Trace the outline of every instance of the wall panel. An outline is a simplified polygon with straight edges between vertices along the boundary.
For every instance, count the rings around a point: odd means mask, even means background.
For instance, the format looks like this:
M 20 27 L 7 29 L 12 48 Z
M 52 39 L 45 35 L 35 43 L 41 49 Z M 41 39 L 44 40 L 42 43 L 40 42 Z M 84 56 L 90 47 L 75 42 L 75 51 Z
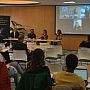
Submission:
M 42 33 L 43 29 L 47 29 L 48 30 L 49 38 L 52 38 L 52 35 L 54 35 L 54 31 L 55 19 L 54 20 L 55 16 L 55 12 L 54 14 L 55 10 L 55 7 L 53 6 L 34 6 L 32 7 L 0 7 L 0 15 L 7 15 L 11 16 L 11 20 L 16 21 L 18 23 L 22 24 L 25 28 L 27 30 L 26 33 L 28 33 L 31 28 L 34 28 L 35 30 L 36 35 L 37 33 L 37 38 L 39 38 Z
M 55 6 L 40 6 L 24 7 L 14 7 L 16 6 L 11 7 L 7 7 L 3 6 L 5 7 L 0 7 L 0 15 L 7 15 L 11 16 L 11 20 L 16 21 L 18 23 L 23 25 L 23 27 L 28 31 L 24 32 L 27 34 L 31 28 L 34 28 L 35 30 L 35 32 L 37 36 L 38 39 L 42 33 L 43 29 L 47 29 L 48 31 L 49 39 L 54 39 L 55 37 Z M 63 44 L 63 49 L 73 50 L 77 50 L 79 45 L 82 40 L 86 40 L 87 36 L 77 35 L 63 35 L 62 46 Z

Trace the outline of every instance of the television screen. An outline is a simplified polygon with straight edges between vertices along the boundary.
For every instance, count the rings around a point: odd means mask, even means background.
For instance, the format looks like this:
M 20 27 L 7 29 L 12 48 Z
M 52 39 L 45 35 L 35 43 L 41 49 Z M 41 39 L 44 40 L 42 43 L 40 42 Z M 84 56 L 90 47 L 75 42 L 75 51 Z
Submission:
M 2 36 L 4 38 L 8 38 L 10 34 L 10 16 L 0 16 L 0 36 Z
M 63 34 L 90 34 L 90 5 L 79 5 L 75 6 L 56 6 L 56 31 L 59 29 L 61 29 Z

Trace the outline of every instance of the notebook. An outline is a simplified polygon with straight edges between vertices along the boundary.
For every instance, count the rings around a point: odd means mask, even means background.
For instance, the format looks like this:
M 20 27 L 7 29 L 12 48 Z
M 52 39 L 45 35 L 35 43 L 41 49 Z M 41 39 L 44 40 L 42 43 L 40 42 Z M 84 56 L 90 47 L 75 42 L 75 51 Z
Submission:
M 86 86 L 88 83 L 88 73 L 87 69 L 76 69 L 75 68 L 74 73 L 80 76 L 84 79 Z

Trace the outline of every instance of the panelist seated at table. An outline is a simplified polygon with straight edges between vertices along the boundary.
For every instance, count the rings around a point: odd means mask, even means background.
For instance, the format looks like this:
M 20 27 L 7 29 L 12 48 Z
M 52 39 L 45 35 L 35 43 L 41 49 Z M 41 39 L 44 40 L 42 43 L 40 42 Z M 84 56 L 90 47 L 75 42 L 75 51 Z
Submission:
M 34 33 L 34 29 L 31 29 L 29 35 L 28 33 L 28 38 L 35 39 L 36 39 L 36 34 Z
M 40 38 L 43 37 L 46 41 L 48 38 L 48 36 L 47 31 L 48 30 L 44 29 L 42 34 Z
M 82 41 L 79 46 L 79 47 L 83 47 L 90 48 L 90 35 L 88 35 L 88 39 L 86 41 Z
M 73 54 L 69 54 L 66 58 L 66 71 L 63 71 L 54 73 L 53 77 L 55 81 L 56 86 L 63 86 L 71 88 L 80 88 L 80 90 L 86 90 L 85 86 L 85 82 L 82 77 L 75 74 L 74 71 L 78 64 L 78 60 L 77 56 Z
M 56 35 L 56 40 L 61 40 L 62 38 L 62 33 L 60 29 L 58 29 Z
M 19 37 L 19 33 L 16 28 L 12 30 L 14 31 L 10 33 L 10 37 L 14 38 L 18 38 Z
M 59 29 L 58 28 L 56 35 L 55 36 L 55 40 L 61 40 L 59 42 L 51 41 L 51 45 L 61 45 L 62 35 L 62 31 Z
M 24 41 L 24 35 L 19 35 L 18 40 L 17 42 L 12 42 L 12 49 L 15 50 L 26 50 L 27 56 L 27 60 L 30 61 L 31 59 L 31 54 L 28 49 L 26 44 L 22 42 Z

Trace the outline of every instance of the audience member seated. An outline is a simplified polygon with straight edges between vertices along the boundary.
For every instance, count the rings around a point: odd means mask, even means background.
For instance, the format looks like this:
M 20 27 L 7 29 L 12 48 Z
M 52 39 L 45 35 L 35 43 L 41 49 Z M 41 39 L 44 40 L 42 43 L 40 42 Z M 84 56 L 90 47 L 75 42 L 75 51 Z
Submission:
M 78 64 L 78 60 L 77 56 L 76 56 L 73 54 L 69 54 L 66 58 L 66 71 L 56 72 L 53 76 L 54 79 L 57 86 L 63 86 L 73 88 L 81 88 L 81 90 L 86 90 L 85 85 L 85 83 L 83 79 L 81 79 L 83 78 L 79 76 L 75 74 L 74 75 L 74 71 Z
M 12 45 L 12 49 L 15 50 L 26 50 L 27 56 L 27 61 L 30 61 L 31 59 L 31 54 L 28 49 L 26 44 L 24 42 L 23 44 L 24 38 L 24 36 L 23 35 L 19 35 L 18 40 L 17 42 L 13 42 Z
M 0 61 L 0 90 L 11 90 L 10 78 L 8 74 L 8 70 L 5 64 L 5 63 Z
M 43 33 L 40 38 L 43 37 L 46 41 L 48 38 L 48 36 L 46 28 L 45 30 L 44 28 Z
M 18 71 L 21 71 L 16 69 L 19 68 L 17 63 L 15 62 L 10 62 L 12 63 L 5 64 L 8 70 L 8 73 L 10 78 L 13 77 L 14 79 L 14 80 L 16 87 L 19 81 L 19 75 Z M 4 57 L 0 54 L 0 62 L 1 62 L 5 63 Z
M 81 42 L 79 46 L 79 47 L 83 47 L 90 48 L 90 35 L 88 35 L 88 40 L 84 41 Z
M 12 30 L 14 31 L 12 33 L 11 31 L 10 37 L 14 38 L 18 38 L 19 37 L 19 33 L 16 28 Z
M 31 29 L 29 35 L 28 33 L 28 38 L 34 39 L 32 38 L 36 39 L 36 34 L 34 33 L 34 29 Z
M 22 70 L 17 62 L 10 60 L 9 52 L 7 51 L 5 52 L 0 52 L 3 57 L 4 62 L 8 65 L 8 64 L 16 68 L 19 74 L 22 75 L 23 71 Z
M 49 69 L 46 65 L 45 67 L 45 60 L 44 62 L 45 58 L 43 50 L 39 49 L 35 49 L 37 50 L 34 50 L 32 55 L 32 59 L 28 64 L 28 68 L 24 74 L 23 74 L 19 83 L 16 89 L 17 90 L 51 90 L 51 85 L 52 87 L 53 82 L 51 78 Z

